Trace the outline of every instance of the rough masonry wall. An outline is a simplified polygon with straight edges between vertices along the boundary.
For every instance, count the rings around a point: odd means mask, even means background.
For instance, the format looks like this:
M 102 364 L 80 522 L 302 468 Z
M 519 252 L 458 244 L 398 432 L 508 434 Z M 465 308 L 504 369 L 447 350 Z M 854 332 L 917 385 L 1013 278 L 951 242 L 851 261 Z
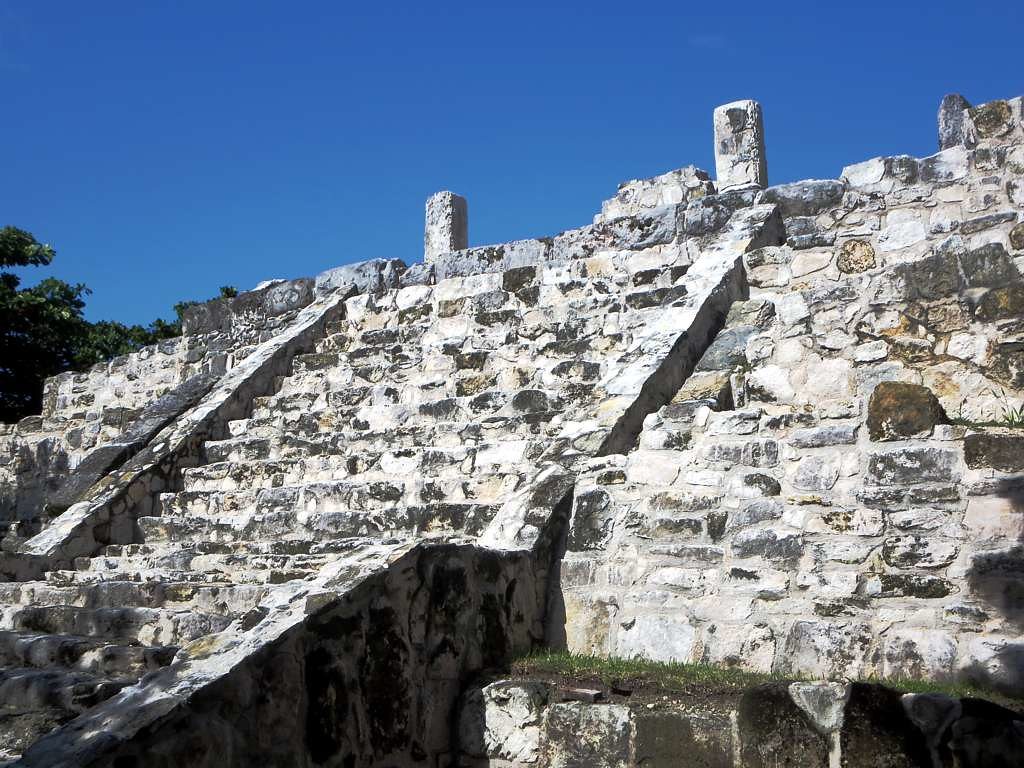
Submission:
M 177 350 L 140 380 L 118 373 L 55 383 L 49 436 L 61 452 L 76 428 L 99 437 L 109 387 L 123 387 L 123 404 L 142 404 L 171 382 L 205 369 L 221 374 L 209 393 L 32 540 L 8 542 L 11 567 L 0 604 L 0 677 L 10 708 L 0 726 L 0 753 L 14 755 L 61 723 L 26 754 L 25 765 L 240 764 L 406 764 L 447 759 L 456 697 L 470 674 L 545 639 L 584 652 L 733 664 L 824 676 L 961 675 L 1020 691 L 1020 490 L 1024 485 L 1020 433 L 977 424 L 1021 403 L 1022 100 L 980 106 L 944 103 L 943 135 L 957 140 L 930 159 L 882 158 L 845 169 L 842 179 L 766 188 L 760 108 L 741 102 L 745 117 L 716 122 L 716 154 L 735 172 L 719 195 L 706 173 L 690 168 L 625 185 L 591 225 L 546 238 L 449 251 L 466 243 L 457 215 L 437 217 L 429 263 L 365 262 L 195 309 Z M 549 592 L 533 544 L 561 512 L 557 501 L 516 506 L 548 472 L 575 490 L 558 587 Z M 54 477 L 9 462 L 28 499 Z M 28 433 L 20 426 L 4 450 L 19 455 Z
M 528 652 L 542 635 L 545 562 L 537 562 L 526 552 L 502 554 L 473 547 L 427 545 L 419 547 L 377 547 L 375 551 L 352 551 L 345 566 L 334 569 L 333 578 L 293 591 L 284 604 L 252 611 L 247 620 L 224 633 L 194 641 L 182 650 L 177 664 L 151 677 L 148 688 L 130 689 L 106 707 L 37 744 L 19 764 L 60 768 L 77 765 L 161 768 L 175 766 L 351 766 L 435 764 L 449 755 L 452 718 L 465 681 L 483 669 L 502 667 L 515 655 Z
M 903 694 L 875 683 L 775 682 L 738 690 L 703 691 L 695 696 L 672 690 L 630 693 L 625 689 L 589 689 L 600 701 L 580 700 L 581 690 L 554 681 L 526 679 L 498 681 L 468 688 L 459 713 L 458 765 L 468 768 L 550 768 L 579 765 L 613 768 L 688 766 L 703 768 L 774 768 L 783 765 L 805 768 L 944 768 L 1014 768 L 1019 765 L 1024 739 L 1018 714 L 984 700 L 952 698 L 941 694 Z
M 1020 430 L 989 426 L 1024 403 L 1024 223 L 1024 156 L 1021 98 L 966 111 L 974 148 L 957 144 L 929 158 L 880 158 L 846 168 L 841 179 L 769 187 L 753 199 L 777 204 L 785 219 L 787 243 L 745 254 L 751 301 L 735 305 L 728 325 L 673 402 L 647 420 L 638 451 L 605 460 L 579 482 L 563 575 L 567 645 L 580 652 L 734 664 L 765 670 L 825 677 L 962 677 L 1017 693 L 1024 691 L 1022 625 L 1024 438 Z M 711 210 L 719 203 L 711 195 L 700 202 Z
M 275 281 L 232 299 L 220 299 L 187 309 L 183 322 L 183 335 L 97 365 L 85 372 L 68 372 L 46 380 L 42 413 L 11 425 L 0 425 L 0 537 L 16 521 L 22 521 L 16 530 L 21 537 L 37 532 L 48 516 L 44 508 L 69 475 L 93 449 L 118 442 L 131 429 L 150 404 L 198 374 L 220 375 L 240 363 L 257 345 L 281 331 L 314 296 L 314 282 L 310 279 Z

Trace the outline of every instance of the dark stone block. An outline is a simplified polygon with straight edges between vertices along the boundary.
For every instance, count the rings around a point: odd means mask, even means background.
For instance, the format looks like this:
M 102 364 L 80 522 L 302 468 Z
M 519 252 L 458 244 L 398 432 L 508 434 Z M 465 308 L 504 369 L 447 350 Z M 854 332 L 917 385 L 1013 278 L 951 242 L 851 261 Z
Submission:
M 946 580 L 936 576 L 917 574 L 906 574 L 888 573 L 879 575 L 880 590 L 875 596 L 881 598 L 909 597 L 924 599 L 934 599 L 946 597 L 954 592 L 954 587 Z
M 949 297 L 958 293 L 964 286 L 954 252 L 940 252 L 926 258 L 896 267 L 895 273 L 904 286 L 904 297 L 908 300 L 931 300 Z
M 916 768 L 931 766 L 930 752 L 921 731 L 907 718 L 902 705 L 900 693 L 880 685 L 863 683 L 853 683 L 845 710 L 844 721 L 840 736 L 843 764 L 849 768 Z
M 948 423 L 948 418 L 934 394 L 926 387 L 905 382 L 888 381 L 877 384 L 868 403 L 867 423 L 871 439 L 876 441 L 905 439 L 911 437 L 929 435 L 933 430 L 935 425 Z
M 1021 276 L 1019 271 L 1010 256 L 1001 243 L 989 243 L 965 253 L 960 254 L 959 261 L 968 287 L 998 287 L 1019 280 Z
M 600 550 L 611 536 L 611 528 L 614 521 L 614 511 L 611 507 L 611 498 L 607 492 L 601 489 L 594 489 L 578 493 L 575 498 L 570 523 L 568 539 L 568 550 L 573 551 Z
M 747 362 L 745 351 L 747 342 L 758 330 L 749 324 L 722 330 L 701 357 L 695 369 L 697 371 L 707 371 L 730 370 Z
M 964 453 L 967 464 L 971 469 L 992 468 L 1007 472 L 1017 472 L 1024 471 L 1024 432 L 1008 432 L 986 432 L 967 435 L 964 440 Z
M 998 225 L 1016 221 L 1017 214 L 1012 212 L 991 214 L 967 220 L 962 223 L 959 231 L 963 234 L 972 234 Z
M 829 750 L 827 738 L 816 731 L 812 723 L 790 698 L 787 683 L 769 683 L 746 691 L 740 699 L 737 710 L 741 764 L 746 768 L 777 768 L 783 766 L 806 768 L 827 768 L 829 764 Z
M 734 764 L 731 735 L 732 729 L 728 715 L 710 712 L 702 714 L 668 711 L 634 712 L 634 754 L 635 764 L 647 768 L 676 768 L 682 764 L 692 768 L 732 768 Z
M 760 204 L 772 203 L 778 205 L 784 220 L 796 216 L 815 216 L 840 205 L 847 186 L 839 180 L 810 180 L 770 187 L 762 192 L 757 201 Z
M 938 114 L 938 142 L 940 151 L 959 145 L 965 145 L 969 138 L 969 127 L 965 112 L 972 106 L 961 94 L 947 94 L 942 100 Z
M 1024 283 L 1018 282 L 989 290 L 983 297 L 976 308 L 976 318 L 983 322 L 991 322 L 1018 317 L 1024 315 Z
M 970 117 L 980 138 L 991 138 L 1004 135 L 1011 129 L 1014 121 L 1011 108 L 1008 102 L 1001 100 L 994 100 L 969 110 Z
M 511 293 L 515 293 L 532 283 L 536 276 L 536 267 L 532 266 L 523 266 L 504 271 L 502 282 L 502 289 Z

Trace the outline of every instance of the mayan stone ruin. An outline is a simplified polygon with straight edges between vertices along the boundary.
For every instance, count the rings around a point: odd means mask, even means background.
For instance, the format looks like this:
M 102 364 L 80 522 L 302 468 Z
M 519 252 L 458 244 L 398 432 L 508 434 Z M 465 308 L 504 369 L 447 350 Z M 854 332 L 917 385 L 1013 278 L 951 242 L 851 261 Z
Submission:
M 853 161 L 833 179 L 769 185 L 770 113 L 753 101 L 732 101 L 709 115 L 715 174 L 690 166 L 622 185 L 589 224 L 548 237 L 469 247 L 471 205 L 448 190 L 426 201 L 423 258 L 365 261 L 303 279 L 279 279 L 188 310 L 181 337 L 46 383 L 43 412 L 0 430 L 0 764 L 40 768 L 387 766 L 534 768 L 581 766 L 1024 766 L 1024 709 L 936 692 L 899 692 L 885 680 L 968 682 L 1014 701 L 1024 698 L 1024 428 L 1024 289 L 1024 98 L 973 105 L 952 94 L 938 108 L 938 153 Z M 706 664 L 772 675 L 773 681 L 725 698 L 678 697 L 657 704 L 617 697 L 567 697 L 554 681 L 509 678 L 512 660 L 544 647 L 593 656 Z

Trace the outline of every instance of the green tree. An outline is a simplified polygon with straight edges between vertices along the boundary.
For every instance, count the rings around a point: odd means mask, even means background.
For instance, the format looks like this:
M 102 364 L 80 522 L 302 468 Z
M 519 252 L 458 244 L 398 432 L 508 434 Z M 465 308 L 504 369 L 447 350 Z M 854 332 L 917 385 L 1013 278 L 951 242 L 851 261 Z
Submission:
M 0 421 L 9 422 L 40 411 L 43 379 L 74 367 L 81 341 L 89 330 L 82 314 L 88 289 L 82 284 L 72 285 L 54 278 L 47 278 L 31 288 L 19 289 L 20 279 L 10 271 L 0 271 Z M 43 266 L 52 262 L 56 252 L 49 246 L 40 243 L 28 232 L 8 226 L 0 230 L 0 267 Z

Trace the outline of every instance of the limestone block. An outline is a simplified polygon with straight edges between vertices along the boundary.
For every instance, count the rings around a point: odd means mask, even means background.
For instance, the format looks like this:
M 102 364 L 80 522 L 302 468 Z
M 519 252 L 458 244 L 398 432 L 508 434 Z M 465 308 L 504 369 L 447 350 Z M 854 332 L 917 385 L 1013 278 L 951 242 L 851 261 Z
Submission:
M 937 630 L 928 630 L 918 626 L 891 630 L 887 633 L 883 648 L 883 659 L 882 674 L 888 678 L 929 679 L 948 679 L 955 669 L 957 654 L 957 644 L 954 637 L 948 632 Z
M 796 682 L 789 685 L 789 694 L 794 703 L 808 716 L 820 734 L 828 734 L 840 730 L 843 725 L 845 708 L 850 696 L 850 687 L 849 683 L 827 682 Z
M 834 623 L 816 620 L 798 620 L 791 626 L 783 651 L 780 655 L 780 671 L 805 674 L 830 679 L 841 677 L 868 677 L 879 672 L 879 665 L 875 658 L 873 636 L 870 626 L 856 623 Z
M 911 568 L 915 567 L 936 568 L 950 564 L 956 558 L 960 547 L 954 542 L 938 538 L 917 535 L 888 536 L 883 543 L 882 556 L 889 565 L 900 568 Z
M 839 476 L 840 466 L 838 460 L 832 456 L 806 456 L 799 461 L 793 476 L 792 482 L 795 488 L 808 491 L 828 491 L 836 484 Z
M 781 528 L 747 529 L 737 532 L 731 543 L 731 550 L 734 557 L 739 558 L 760 557 L 770 561 L 781 563 L 795 563 L 803 553 L 804 542 L 801 533 Z
M 459 723 L 459 745 L 468 755 L 532 764 L 538 759 L 541 742 L 541 730 L 544 708 L 548 698 L 547 685 L 535 682 L 499 681 L 468 693 L 461 709 Z
M 595 705 L 579 702 L 551 704 L 547 709 L 544 726 L 544 753 L 541 764 L 553 768 L 572 768 L 576 766 L 592 766 L 596 768 L 628 768 L 632 733 L 630 709 L 621 705 Z
M 466 199 L 449 191 L 441 191 L 431 196 L 426 203 L 426 216 L 424 240 L 424 261 L 429 263 L 435 261 L 438 256 L 468 248 L 468 212 Z
M 643 211 L 664 206 L 673 206 L 685 203 L 714 193 L 714 186 L 706 172 L 691 165 L 656 177 L 640 180 L 634 180 L 621 184 L 615 197 L 602 203 L 602 211 L 595 219 L 595 223 L 607 222 L 619 218 L 633 216 Z
M 959 477 L 958 465 L 959 458 L 956 452 L 947 448 L 918 445 L 873 452 L 868 457 L 867 478 L 870 483 L 877 485 L 897 485 L 930 482 L 955 482 Z
M 758 103 L 751 100 L 742 100 L 719 106 L 714 111 L 713 122 L 714 126 L 717 186 L 719 192 L 750 187 L 767 187 L 767 169 L 762 111 Z
M 787 219 L 794 217 L 812 217 L 831 210 L 841 205 L 846 188 L 845 184 L 838 180 L 809 180 L 769 187 L 758 196 L 758 203 L 778 205 L 782 216 Z M 790 224 L 787 220 L 787 231 Z
M 692 624 L 683 617 L 656 616 L 644 615 L 635 618 L 620 629 L 616 636 L 614 655 L 624 658 L 640 657 L 656 661 L 666 661 L 687 662 L 692 661 L 692 657 L 696 632 Z
M 938 113 L 938 144 L 940 151 L 957 146 L 975 146 L 977 139 L 973 124 L 967 113 L 971 106 L 967 100 L 959 94 L 948 94 L 942 98 Z

